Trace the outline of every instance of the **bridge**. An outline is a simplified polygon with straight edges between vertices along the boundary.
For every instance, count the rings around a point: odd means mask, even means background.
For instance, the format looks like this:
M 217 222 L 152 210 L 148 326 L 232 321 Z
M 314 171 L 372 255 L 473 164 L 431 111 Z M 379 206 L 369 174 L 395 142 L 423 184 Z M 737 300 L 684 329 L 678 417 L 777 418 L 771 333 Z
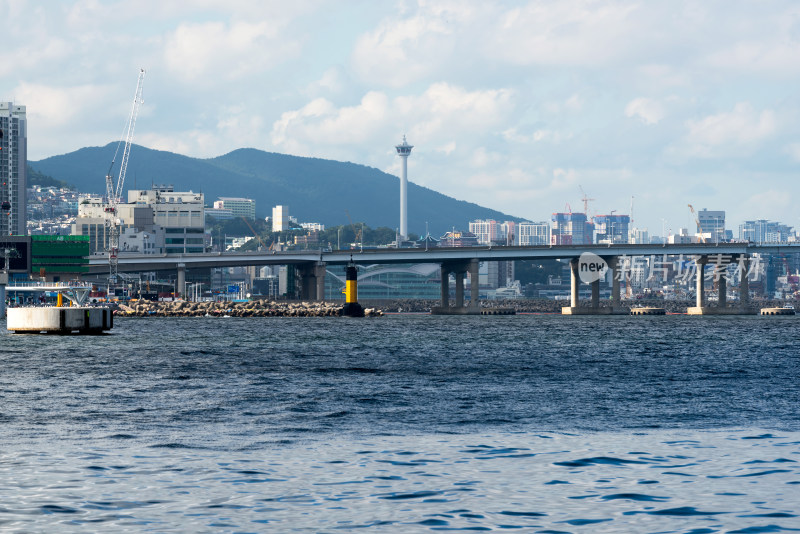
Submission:
M 739 304 L 736 308 L 726 308 L 726 287 L 723 277 L 719 284 L 719 307 L 708 308 L 704 300 L 704 267 L 714 258 L 727 264 L 739 262 L 747 267 L 753 254 L 781 254 L 800 253 L 800 244 L 757 244 L 745 242 L 723 243 L 576 245 L 448 247 L 423 248 L 287 251 L 147 255 L 143 254 L 120 254 L 118 261 L 118 272 L 178 271 L 178 288 L 183 288 L 186 269 L 247 266 L 288 265 L 297 267 L 301 281 L 301 299 L 320 300 L 324 297 L 325 266 L 349 264 L 437 263 L 441 265 L 442 291 L 440 313 L 469 314 L 478 312 L 478 264 L 482 261 L 542 260 L 549 259 L 569 260 L 571 267 L 571 304 L 563 313 L 582 314 L 623 313 L 621 309 L 599 307 L 599 280 L 591 282 L 592 296 L 589 308 L 578 307 L 578 293 L 581 256 L 587 253 L 594 254 L 605 261 L 613 276 L 612 303 L 617 308 L 620 301 L 619 258 L 648 256 L 685 256 L 695 259 L 697 266 L 697 298 L 695 313 L 739 313 L 746 308 L 750 296 L 746 276 L 741 280 Z M 95 254 L 89 261 L 90 273 L 100 275 L 108 272 L 108 257 L 104 254 Z M 455 306 L 449 306 L 449 274 L 455 274 L 456 285 Z M 464 305 L 464 276 L 470 274 L 470 304 Z

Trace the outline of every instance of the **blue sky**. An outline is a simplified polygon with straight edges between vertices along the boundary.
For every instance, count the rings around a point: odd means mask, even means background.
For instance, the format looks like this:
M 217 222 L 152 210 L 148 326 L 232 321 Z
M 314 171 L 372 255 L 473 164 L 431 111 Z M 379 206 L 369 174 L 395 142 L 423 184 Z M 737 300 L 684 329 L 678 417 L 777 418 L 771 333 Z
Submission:
M 361 163 L 398 175 L 400 166 L 393 147 L 406 134 L 415 148 L 409 161 L 409 180 L 449 195 L 532 220 L 547 220 L 553 211 L 583 210 L 581 186 L 591 199 L 589 211 L 627 213 L 633 195 L 635 225 L 654 233 L 690 226 L 687 205 L 726 210 L 729 229 L 746 219 L 767 218 L 800 227 L 800 213 L 795 209 L 800 161 L 800 6 L 797 2 L 674 1 L 389 1 L 133 2 L 0 0 L 1 21 L 0 99 L 28 105 L 30 160 L 118 140 L 129 112 L 139 66 L 147 71 L 135 143 L 197 157 L 213 157 L 241 147 Z

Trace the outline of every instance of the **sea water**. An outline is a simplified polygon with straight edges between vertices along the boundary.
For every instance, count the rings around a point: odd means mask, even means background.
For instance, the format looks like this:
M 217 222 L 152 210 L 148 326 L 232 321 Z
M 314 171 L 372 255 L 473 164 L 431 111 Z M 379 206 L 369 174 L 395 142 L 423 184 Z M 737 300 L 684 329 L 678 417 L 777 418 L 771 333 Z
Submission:
M 394 315 L 375 319 L 315 318 L 242 318 L 118 319 L 111 335 L 57 337 L 1 334 L 0 352 L 0 529 L 11 531 L 294 532 L 432 532 L 452 530 L 542 532 L 800 532 L 800 339 L 796 317 L 568 317 L 541 315 L 462 317 Z

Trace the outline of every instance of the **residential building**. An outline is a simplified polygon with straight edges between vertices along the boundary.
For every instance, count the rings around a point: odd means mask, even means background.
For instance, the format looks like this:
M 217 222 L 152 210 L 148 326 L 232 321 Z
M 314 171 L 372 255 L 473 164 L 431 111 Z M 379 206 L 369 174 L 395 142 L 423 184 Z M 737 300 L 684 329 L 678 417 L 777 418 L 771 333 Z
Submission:
M 621 215 L 611 214 L 609 215 L 597 215 L 593 217 L 595 238 L 595 242 L 601 244 L 608 244 L 627 243 L 629 240 L 629 231 L 630 217 L 627 215 Z
M 9 102 L 0 102 L 0 235 L 27 235 L 26 223 L 27 153 L 27 130 L 26 107 Z
M 278 205 L 272 208 L 272 231 L 277 232 L 289 230 L 290 226 L 289 206 Z
M 647 229 L 631 228 L 629 231 L 629 238 L 628 242 L 632 244 L 647 244 L 651 243 L 651 241 Z
M 475 235 L 479 244 L 486 245 L 493 243 L 497 240 L 498 232 L 498 223 L 494 220 L 477 220 L 469 223 L 469 232 Z
M 755 243 L 778 243 L 787 242 L 795 235 L 790 226 L 775 222 L 761 219 L 763 220 L 746 221 L 739 226 L 739 239 Z
M 486 245 L 492 244 L 507 245 L 512 245 L 516 243 L 516 222 L 508 221 L 499 224 L 496 220 L 488 220 L 476 220 L 469 223 L 469 231 L 476 236 L 479 244 Z
M 206 218 L 212 218 L 217 221 L 232 220 L 234 217 L 233 211 L 230 209 L 219 208 L 213 207 L 215 208 L 205 208 L 205 214 Z
M 593 224 L 587 220 L 587 215 L 583 213 L 552 213 L 551 244 L 556 245 L 581 244 L 592 244 L 593 240 Z
M 550 241 L 550 224 L 545 221 L 541 222 L 522 222 L 517 225 L 517 243 L 522 246 L 548 245 Z
M 300 223 L 300 227 L 306 230 L 310 231 L 314 231 L 321 232 L 325 230 L 325 225 L 320 223 L 304 222 L 306 223 Z
M 246 198 L 232 197 L 220 197 L 213 205 L 214 209 L 226 210 L 230 210 L 234 218 L 243 217 L 250 220 L 255 220 L 255 200 Z

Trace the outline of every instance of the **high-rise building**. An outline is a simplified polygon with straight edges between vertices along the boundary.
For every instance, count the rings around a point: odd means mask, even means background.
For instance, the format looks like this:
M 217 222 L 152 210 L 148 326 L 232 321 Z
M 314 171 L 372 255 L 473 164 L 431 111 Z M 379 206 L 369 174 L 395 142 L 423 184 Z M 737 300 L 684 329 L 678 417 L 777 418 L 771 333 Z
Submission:
M 545 221 L 542 222 L 522 222 L 517 225 L 518 239 L 518 244 L 522 246 L 548 245 L 550 241 L 550 224 Z
M 488 245 L 492 244 L 503 245 L 514 245 L 516 242 L 516 229 L 517 223 L 510 221 L 499 223 L 497 221 L 489 219 L 490 220 L 477 220 L 469 222 L 469 232 L 476 235 L 479 244 Z
M 592 244 L 593 240 L 593 224 L 588 222 L 586 213 L 552 213 L 551 244 L 555 245 L 584 244 Z
M 498 237 L 498 223 L 494 220 L 476 220 L 469 223 L 469 232 L 475 235 L 479 244 L 487 245 L 496 241 Z
M 597 215 L 593 217 L 594 229 L 596 242 L 600 244 L 604 244 L 627 243 L 629 239 L 629 231 L 630 217 L 627 215 L 621 215 L 611 214 L 609 215 Z
M 697 213 L 700 226 L 700 232 L 707 241 L 713 243 L 718 243 L 725 240 L 725 211 L 710 211 L 704 208 Z
M 289 209 L 288 206 L 279 205 L 272 208 L 272 232 L 287 231 L 290 227 Z
M 17 105 L 12 102 L 0 102 L 0 235 L 26 235 L 26 197 L 27 175 L 27 130 L 26 107 L 22 105 Z
M 408 144 L 404 134 L 402 143 L 395 146 L 397 153 L 402 159 L 402 167 L 400 183 L 400 222 L 399 231 L 400 237 L 403 241 L 408 238 L 407 218 L 407 161 L 413 146 Z
M 255 200 L 253 199 L 233 197 L 220 197 L 213 205 L 214 209 L 221 209 L 230 210 L 234 218 L 243 217 L 250 220 L 255 220 Z
M 792 227 L 780 223 L 761 219 L 763 220 L 746 221 L 739 226 L 739 240 L 748 241 L 754 243 L 776 243 L 787 242 L 792 235 L 793 237 Z

